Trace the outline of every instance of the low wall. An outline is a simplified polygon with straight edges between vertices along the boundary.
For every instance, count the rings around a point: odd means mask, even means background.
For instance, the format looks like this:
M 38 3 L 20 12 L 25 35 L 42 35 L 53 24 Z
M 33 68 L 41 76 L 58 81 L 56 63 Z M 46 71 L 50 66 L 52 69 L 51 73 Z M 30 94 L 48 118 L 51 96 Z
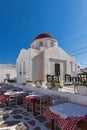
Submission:
M 81 95 L 68 92 L 65 92 L 52 90 L 45 88 L 37 88 L 34 86 L 30 86 L 24 85 L 26 86 L 20 85 L 18 85 L 18 87 L 28 90 L 30 90 L 40 93 L 46 94 L 52 96 L 53 95 L 57 96 L 55 95 L 60 96 L 67 98 L 68 98 L 69 101 L 75 103 L 81 104 L 82 105 L 86 105 L 87 107 L 87 96 L 83 96 Z

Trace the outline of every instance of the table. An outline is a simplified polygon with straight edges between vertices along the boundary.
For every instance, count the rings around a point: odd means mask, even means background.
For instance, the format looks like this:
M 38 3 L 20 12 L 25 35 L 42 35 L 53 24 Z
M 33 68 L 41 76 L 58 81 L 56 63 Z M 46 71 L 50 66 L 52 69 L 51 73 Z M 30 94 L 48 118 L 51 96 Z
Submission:
M 85 106 L 80 105 L 72 103 L 62 103 L 62 104 L 51 106 L 46 108 L 45 112 L 44 110 L 44 115 L 49 118 L 51 119 L 51 130 L 54 130 L 54 120 L 56 119 L 58 122 L 62 130 L 77 130 L 77 122 L 81 120 L 87 121 L 87 107 Z
M 8 91 L 4 93 L 5 96 L 7 100 L 7 103 L 9 101 L 9 97 L 10 95 L 14 95 L 16 98 L 18 103 L 21 104 L 22 104 L 24 99 L 24 95 L 27 93 L 23 91 Z
M 4 95 L 6 99 L 6 105 L 9 106 L 14 103 L 17 105 L 17 99 L 16 92 L 12 91 L 8 91 L 4 93 Z
M 18 98 L 17 99 L 19 104 L 22 104 L 24 101 L 24 97 L 26 96 L 26 92 L 24 91 L 17 91 L 16 94 Z
M 40 102 L 40 115 L 41 113 L 41 102 L 43 98 L 46 99 L 47 102 L 47 100 L 46 95 L 42 94 L 31 94 L 33 95 L 26 96 L 26 97 L 27 110 L 29 111 L 29 103 L 32 102 L 33 104 L 33 113 L 35 117 L 36 113 L 35 106 L 36 102 Z
M 16 92 L 12 91 L 8 91 L 4 93 L 5 99 L 6 97 L 8 101 L 9 95 L 16 95 Z

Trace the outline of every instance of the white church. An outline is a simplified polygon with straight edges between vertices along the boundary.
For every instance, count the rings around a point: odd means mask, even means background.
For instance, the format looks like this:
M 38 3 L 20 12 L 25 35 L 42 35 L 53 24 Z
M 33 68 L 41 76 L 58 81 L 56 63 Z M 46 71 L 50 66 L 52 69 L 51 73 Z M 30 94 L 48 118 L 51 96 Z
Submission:
M 46 33 L 41 33 L 43 34 L 38 35 L 33 42 L 32 44 L 31 42 L 31 48 L 27 49 L 22 49 L 20 52 L 16 62 L 17 68 L 17 77 L 18 83 L 26 83 L 26 81 L 27 79 L 31 81 L 35 81 L 40 80 L 46 81 L 46 75 L 59 75 L 61 80 L 64 80 L 65 74 L 71 74 L 73 70 L 74 72 L 75 70 L 75 61 L 74 57 L 72 57 L 65 52 L 61 47 L 60 48 L 56 39 L 55 39 L 50 35 Z

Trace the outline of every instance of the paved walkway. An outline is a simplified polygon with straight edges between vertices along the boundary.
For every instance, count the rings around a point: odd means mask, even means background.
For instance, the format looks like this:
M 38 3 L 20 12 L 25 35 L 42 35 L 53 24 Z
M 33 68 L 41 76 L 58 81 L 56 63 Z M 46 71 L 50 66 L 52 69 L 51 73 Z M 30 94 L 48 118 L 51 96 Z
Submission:
M 32 112 L 28 112 L 26 108 L 26 105 L 24 104 L 15 106 L 7 107 L 3 106 L 5 105 L 0 104 L 0 130 L 50 130 L 50 120 L 42 115 L 41 117 L 39 114 L 39 113 L 35 116 L 33 116 Z M 55 103 L 59 104 L 58 103 L 66 102 L 66 99 L 62 97 L 56 96 L 53 95 L 52 98 L 54 101 L 55 99 Z M 60 130 L 57 128 L 55 128 L 55 130 Z
M 0 130 L 50 130 L 50 123 L 49 119 L 45 118 L 47 117 L 41 116 L 38 114 L 35 116 L 33 116 L 32 112 L 27 112 L 26 109 L 25 105 L 18 106 L 8 107 L 4 108 L 4 106 L 0 105 Z

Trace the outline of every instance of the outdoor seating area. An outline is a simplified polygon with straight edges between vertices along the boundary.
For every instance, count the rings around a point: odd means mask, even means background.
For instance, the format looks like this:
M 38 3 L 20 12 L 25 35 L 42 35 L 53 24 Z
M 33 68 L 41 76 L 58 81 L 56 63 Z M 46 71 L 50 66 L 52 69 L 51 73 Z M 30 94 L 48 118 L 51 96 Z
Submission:
M 25 118 L 27 118 L 27 121 L 23 121 L 26 122 L 32 120 L 33 117 L 33 122 L 36 122 L 36 118 L 39 117 L 45 121 L 40 122 L 39 127 L 41 128 L 36 129 L 33 127 L 38 127 L 36 125 L 38 123 L 34 123 L 35 125 L 33 126 L 31 125 L 32 124 L 23 123 L 26 124 L 25 127 L 26 128 L 21 128 L 17 130 L 29 130 L 30 124 L 32 127 L 31 126 L 30 130 L 77 130 L 87 130 L 87 125 L 85 125 L 85 129 L 83 126 L 81 121 L 86 124 L 87 122 L 87 106 L 85 106 L 69 102 L 67 98 L 66 99 L 63 97 L 52 95 L 46 95 L 42 93 L 38 93 L 34 91 L 29 90 L 25 90 L 21 88 L 17 87 L 9 86 L 2 86 L 0 89 L 0 113 L 4 112 L 8 110 L 13 110 L 13 108 L 15 112 L 15 108 L 19 110 L 19 109 L 23 109 L 27 114 Z M 21 118 L 21 114 L 17 113 L 16 116 L 17 120 L 19 121 L 16 125 L 17 128 L 21 122 L 20 116 Z M 7 118 L 5 119 L 4 120 L 4 115 L 2 115 L 3 117 L 3 122 L 1 124 L 5 123 Z M 9 130 L 13 130 L 12 127 L 9 126 Z M 2 124 L 1 126 L 0 124 L 1 130 L 3 129 L 3 128 Z M 44 127 L 41 127 L 42 125 Z M 20 119 L 20 121 L 18 120 Z M 46 123 L 43 123 L 44 122 Z
M 57 120 L 60 128 L 63 130 L 76 130 L 77 128 L 77 123 L 81 120 L 85 121 L 87 124 L 87 106 L 78 105 L 78 104 L 71 103 L 67 102 L 69 103 L 64 103 L 48 107 L 47 108 L 44 113 L 45 116 L 51 119 L 51 130 L 52 130 L 56 129 L 53 127 L 55 127 L 54 120 Z M 87 125 L 86 128 L 87 130 Z
M 4 102 L 6 106 L 16 105 L 25 104 L 27 106 L 27 110 L 29 111 L 29 107 L 32 106 L 32 111 L 35 116 L 36 111 L 35 113 L 35 106 L 38 105 L 39 105 L 40 110 L 40 114 L 42 114 L 42 112 L 46 106 L 47 107 L 49 104 L 50 106 L 50 97 L 47 95 L 41 93 L 37 93 L 33 91 L 24 90 L 20 88 L 11 86 L 2 86 L 1 90 L 0 91 L 0 103 L 3 103 Z
M 36 113 L 36 108 L 35 110 L 37 103 L 39 105 L 40 113 L 41 116 L 44 109 L 44 107 L 51 105 L 50 104 L 50 100 L 49 96 L 43 94 L 39 94 L 35 93 L 33 94 L 28 95 L 30 96 L 26 96 L 26 99 L 27 109 L 29 112 L 29 109 L 32 102 L 32 110 L 35 117 Z

